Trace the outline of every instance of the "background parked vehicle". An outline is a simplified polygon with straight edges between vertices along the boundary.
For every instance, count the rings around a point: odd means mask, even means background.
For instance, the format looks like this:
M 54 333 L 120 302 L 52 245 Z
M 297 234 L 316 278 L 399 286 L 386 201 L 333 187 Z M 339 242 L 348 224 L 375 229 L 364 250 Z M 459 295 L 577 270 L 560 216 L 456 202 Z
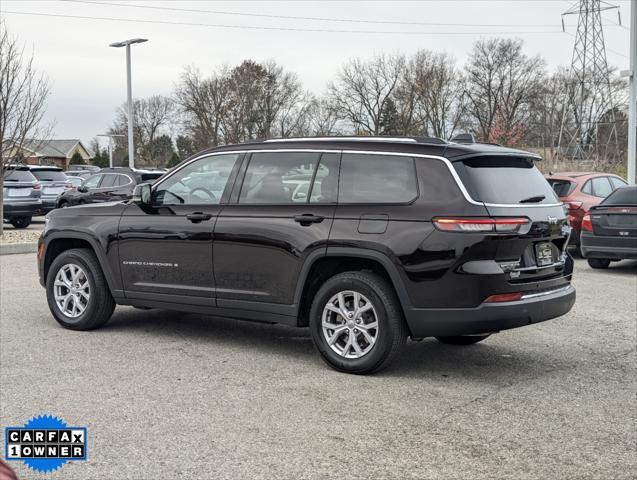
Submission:
M 50 166 L 27 166 L 32 174 L 36 177 L 41 185 L 41 196 L 42 204 L 38 214 L 45 214 L 56 208 L 57 198 L 66 191 L 72 189 L 72 185 L 68 180 L 67 176 L 63 173 L 62 168 Z
M 625 259 L 637 259 L 637 186 L 626 186 L 616 190 L 598 205 L 591 208 L 590 212 L 584 215 L 582 223 L 581 242 L 580 246 L 583 256 L 588 259 L 589 265 L 593 268 L 608 268 L 610 262 Z
M 98 171 L 94 172 L 86 170 L 69 170 L 64 173 L 69 177 L 73 176 L 74 177 L 79 177 L 83 179 L 86 179 L 98 172 L 99 172 L 99 168 Z
M 557 195 L 566 205 L 568 209 L 568 219 L 573 231 L 570 238 L 570 245 L 574 245 L 579 249 L 579 244 L 582 220 L 585 214 L 594 206 L 598 204 L 611 193 L 618 188 L 628 184 L 625 180 L 616 175 L 594 172 L 566 172 L 564 173 L 550 174 L 547 179 Z
M 79 176 L 69 176 L 67 175 L 68 184 L 69 182 L 73 188 L 76 189 L 82 185 L 85 179 Z
M 42 208 L 41 197 L 41 185 L 35 177 L 26 166 L 12 166 L 4 171 L 3 204 L 3 221 L 11 224 L 16 228 L 25 228 L 31 223 L 33 215 Z
M 161 176 L 166 172 L 160 171 L 151 171 L 127 168 L 125 167 L 103 168 L 99 173 L 92 175 L 83 182 L 81 186 L 76 189 L 72 189 L 65 192 L 57 198 L 57 207 L 62 208 L 76 205 L 124 200 L 130 199 L 136 185 L 142 183 L 151 183 Z
M 69 171 L 77 171 L 82 172 L 97 173 L 100 171 L 100 167 L 93 165 L 79 165 L 75 164 L 70 166 Z

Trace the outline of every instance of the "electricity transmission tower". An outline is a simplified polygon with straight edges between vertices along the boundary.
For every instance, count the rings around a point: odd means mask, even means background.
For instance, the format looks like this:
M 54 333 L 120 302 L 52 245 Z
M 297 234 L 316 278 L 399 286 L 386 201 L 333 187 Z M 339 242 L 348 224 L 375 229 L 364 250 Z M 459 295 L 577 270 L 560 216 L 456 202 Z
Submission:
M 618 161 L 621 155 L 617 132 L 615 104 L 613 100 L 602 25 L 601 11 L 617 9 L 619 17 L 619 8 L 602 0 L 580 0 L 562 15 L 562 24 L 564 29 L 564 16 L 578 14 L 578 25 L 575 40 L 570 71 L 571 75 L 566 88 L 566 102 L 563 113 L 558 142 L 558 156 L 579 160 L 583 164 L 590 166 L 598 162 L 608 163 Z

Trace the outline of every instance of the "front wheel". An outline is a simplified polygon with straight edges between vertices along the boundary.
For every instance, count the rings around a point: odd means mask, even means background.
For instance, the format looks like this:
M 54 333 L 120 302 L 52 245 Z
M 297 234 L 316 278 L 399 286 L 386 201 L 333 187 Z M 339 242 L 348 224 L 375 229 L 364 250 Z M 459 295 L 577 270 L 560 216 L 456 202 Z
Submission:
M 608 259 L 603 259 L 591 258 L 587 260 L 590 267 L 596 269 L 607 269 L 609 266 L 611 261 Z
M 437 340 L 445 344 L 462 346 L 471 345 L 482 341 L 489 337 L 492 334 L 485 334 L 483 335 L 472 335 L 450 336 L 436 337 Z
M 64 251 L 54 259 L 47 274 L 46 285 L 47 300 L 50 310 L 56 319 L 63 327 L 75 330 L 90 330 L 101 326 L 109 320 L 113 312 L 115 304 L 100 265 L 94 253 L 90 249 L 78 248 Z
M 27 227 L 31 224 L 32 220 L 32 216 L 18 216 L 16 217 L 12 217 L 10 220 L 11 225 L 15 228 L 18 229 L 22 229 Z
M 379 371 L 387 367 L 400 350 L 407 337 L 407 330 L 399 302 L 391 285 L 380 276 L 365 272 L 346 272 L 332 277 L 323 284 L 315 296 L 310 313 L 310 330 L 313 342 L 325 362 L 338 371 L 357 374 L 365 374 Z

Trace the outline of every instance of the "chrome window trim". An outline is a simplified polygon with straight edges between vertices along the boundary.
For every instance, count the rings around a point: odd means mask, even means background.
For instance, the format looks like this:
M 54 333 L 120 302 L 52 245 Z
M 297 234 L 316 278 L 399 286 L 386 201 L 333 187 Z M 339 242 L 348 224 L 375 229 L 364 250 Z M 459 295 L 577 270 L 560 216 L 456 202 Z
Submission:
M 491 207 L 516 208 L 534 208 L 557 207 L 564 206 L 563 202 L 548 204 L 500 204 L 481 202 L 476 201 L 471 197 L 452 164 L 447 158 L 440 156 L 434 155 L 403 152 L 379 151 L 358 150 L 334 148 L 330 149 L 294 148 L 282 148 L 280 149 L 252 149 L 230 150 L 219 152 L 212 152 L 200 155 L 194 158 L 162 178 L 151 187 L 153 191 L 166 180 L 187 166 L 196 161 L 207 157 L 219 155 L 234 154 L 280 152 L 286 153 L 291 152 L 338 153 L 380 155 L 397 156 L 408 156 L 416 158 L 425 158 L 438 160 L 443 162 L 447 167 L 465 199 L 473 205 Z
M 412 138 L 396 137 L 359 137 L 346 136 L 342 137 L 307 137 L 293 138 L 271 139 L 265 140 L 264 143 L 278 143 L 297 142 L 326 141 L 336 142 L 340 141 L 355 142 L 381 142 L 404 143 L 418 143 L 416 139 Z

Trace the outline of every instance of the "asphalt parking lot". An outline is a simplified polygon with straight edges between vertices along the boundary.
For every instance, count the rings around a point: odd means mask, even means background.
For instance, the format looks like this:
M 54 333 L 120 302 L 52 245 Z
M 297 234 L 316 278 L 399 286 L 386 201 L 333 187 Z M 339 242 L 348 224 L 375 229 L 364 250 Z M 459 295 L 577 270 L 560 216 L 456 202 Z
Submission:
M 495 335 L 481 344 L 468 347 L 445 346 L 434 340 L 407 343 L 404 353 L 388 370 L 374 376 L 360 377 L 336 373 L 324 365 L 312 347 L 307 330 L 264 325 L 156 310 L 145 311 L 119 306 L 107 327 L 93 332 L 73 332 L 60 328 L 49 313 L 43 291 L 38 284 L 34 254 L 1 256 L 0 385 L 0 426 L 20 425 L 33 416 L 46 413 L 61 416 L 68 424 L 88 426 L 89 460 L 65 465 L 59 474 L 65 479 L 284 478 L 592 478 L 609 479 L 634 478 L 637 470 L 637 361 L 635 349 L 637 333 L 637 262 L 620 262 L 607 271 L 594 271 L 582 260 L 576 260 L 575 284 L 579 297 L 573 310 L 561 319 Z M 35 477 L 22 463 L 10 462 L 21 478 Z

